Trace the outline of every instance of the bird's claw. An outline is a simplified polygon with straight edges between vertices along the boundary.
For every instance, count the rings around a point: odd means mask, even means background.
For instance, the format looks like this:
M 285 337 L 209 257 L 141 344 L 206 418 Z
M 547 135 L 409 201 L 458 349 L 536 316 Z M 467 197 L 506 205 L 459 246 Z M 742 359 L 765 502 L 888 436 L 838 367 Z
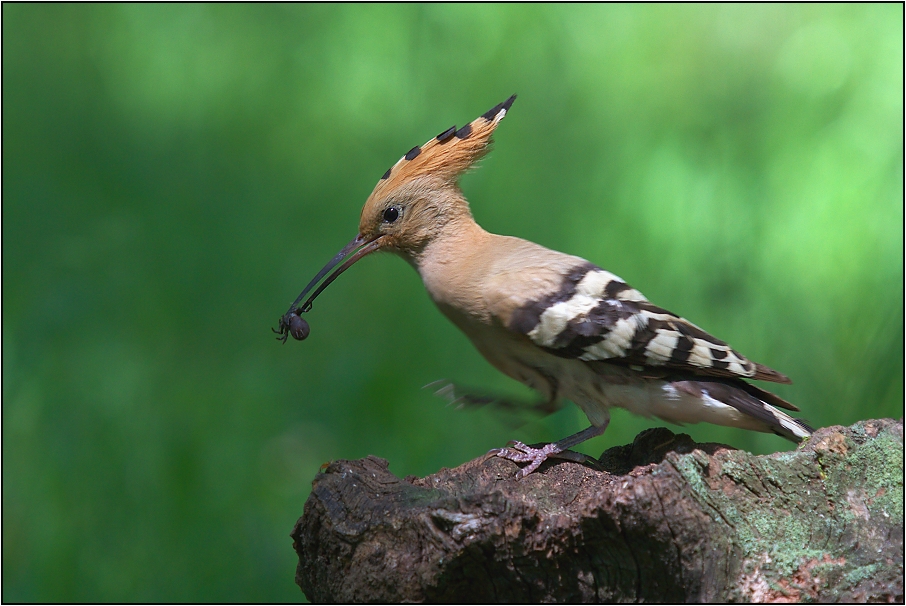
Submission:
M 509 442 L 507 447 L 493 449 L 486 454 L 486 460 L 491 457 L 498 457 L 518 463 L 530 463 L 516 473 L 516 480 L 521 479 L 532 473 L 545 461 L 550 458 L 559 458 L 582 464 L 589 464 L 596 469 L 601 469 L 599 463 L 594 459 L 584 454 L 562 449 L 555 443 L 549 443 L 540 448 L 531 447 L 519 441 L 514 440 Z
M 516 475 L 516 479 L 521 479 L 533 472 L 546 460 L 550 457 L 561 454 L 555 443 L 546 444 L 543 448 L 533 448 L 519 441 L 510 441 L 508 447 L 489 450 L 488 456 L 497 456 L 518 463 L 529 463 L 527 466 L 519 470 Z

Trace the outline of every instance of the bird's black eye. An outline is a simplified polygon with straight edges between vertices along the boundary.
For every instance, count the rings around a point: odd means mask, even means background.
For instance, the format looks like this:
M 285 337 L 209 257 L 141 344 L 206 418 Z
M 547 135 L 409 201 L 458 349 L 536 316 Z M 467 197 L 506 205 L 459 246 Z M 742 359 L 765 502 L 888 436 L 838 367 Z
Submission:
M 383 221 L 387 223 L 394 223 L 399 217 L 399 210 L 396 206 L 391 206 L 386 209 L 383 214 Z

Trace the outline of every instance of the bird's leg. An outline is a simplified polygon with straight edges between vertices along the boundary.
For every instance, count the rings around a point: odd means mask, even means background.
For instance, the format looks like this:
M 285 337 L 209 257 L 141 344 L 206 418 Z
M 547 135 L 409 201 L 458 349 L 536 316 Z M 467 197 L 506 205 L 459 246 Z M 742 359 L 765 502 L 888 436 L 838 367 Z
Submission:
M 447 400 L 448 404 L 460 408 L 468 406 L 480 407 L 498 400 L 495 396 L 479 396 L 464 392 L 458 388 L 455 384 L 446 380 L 438 380 L 424 386 L 424 389 L 433 389 L 435 395 Z
M 550 399 L 543 401 L 526 401 L 490 394 L 484 394 L 470 393 L 478 390 L 465 389 L 447 380 L 440 380 L 427 384 L 424 388 L 434 390 L 434 394 L 446 400 L 448 404 L 460 408 L 479 408 L 490 404 L 495 409 L 509 413 L 517 414 L 527 412 L 542 415 L 552 414 L 562 407 L 562 402 L 556 399 Z
M 589 458 L 579 453 L 570 452 L 568 449 L 587 440 L 602 434 L 607 428 L 609 421 L 600 426 L 593 425 L 586 429 L 553 443 L 547 444 L 541 448 L 534 448 L 517 441 L 512 441 L 510 447 L 490 450 L 487 456 L 496 456 L 519 463 L 530 463 L 516 474 L 516 479 L 520 479 L 535 471 L 547 458 L 561 458 L 578 462 L 587 462 Z

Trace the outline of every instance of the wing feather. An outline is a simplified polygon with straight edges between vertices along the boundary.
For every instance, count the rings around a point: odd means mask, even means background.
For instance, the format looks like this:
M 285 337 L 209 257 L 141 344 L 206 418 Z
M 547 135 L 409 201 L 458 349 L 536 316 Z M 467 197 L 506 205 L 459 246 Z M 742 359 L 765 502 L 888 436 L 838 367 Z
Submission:
M 525 335 L 536 345 L 555 355 L 562 357 L 685 371 L 702 376 L 755 379 L 784 383 L 791 383 L 786 376 L 763 365 L 752 362 L 728 345 L 685 319 L 652 304 L 639 292 L 614 275 L 591 264 L 585 264 L 577 268 L 566 277 L 559 291 L 525 303 L 512 313 L 508 323 L 510 329 Z

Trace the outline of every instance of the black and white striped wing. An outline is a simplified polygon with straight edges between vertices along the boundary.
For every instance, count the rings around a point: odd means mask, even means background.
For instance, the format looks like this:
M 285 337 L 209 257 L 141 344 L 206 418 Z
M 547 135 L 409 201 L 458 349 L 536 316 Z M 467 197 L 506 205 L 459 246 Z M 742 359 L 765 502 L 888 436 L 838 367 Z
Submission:
M 565 279 L 559 291 L 523 305 L 512 314 L 509 324 L 510 329 L 528 336 L 536 345 L 557 356 L 593 361 L 603 361 L 643 367 L 683 371 L 702 376 L 763 380 L 790 383 L 787 377 L 767 367 L 750 361 L 727 345 L 688 321 L 648 302 L 644 296 L 613 274 L 588 263 L 569 274 Z

